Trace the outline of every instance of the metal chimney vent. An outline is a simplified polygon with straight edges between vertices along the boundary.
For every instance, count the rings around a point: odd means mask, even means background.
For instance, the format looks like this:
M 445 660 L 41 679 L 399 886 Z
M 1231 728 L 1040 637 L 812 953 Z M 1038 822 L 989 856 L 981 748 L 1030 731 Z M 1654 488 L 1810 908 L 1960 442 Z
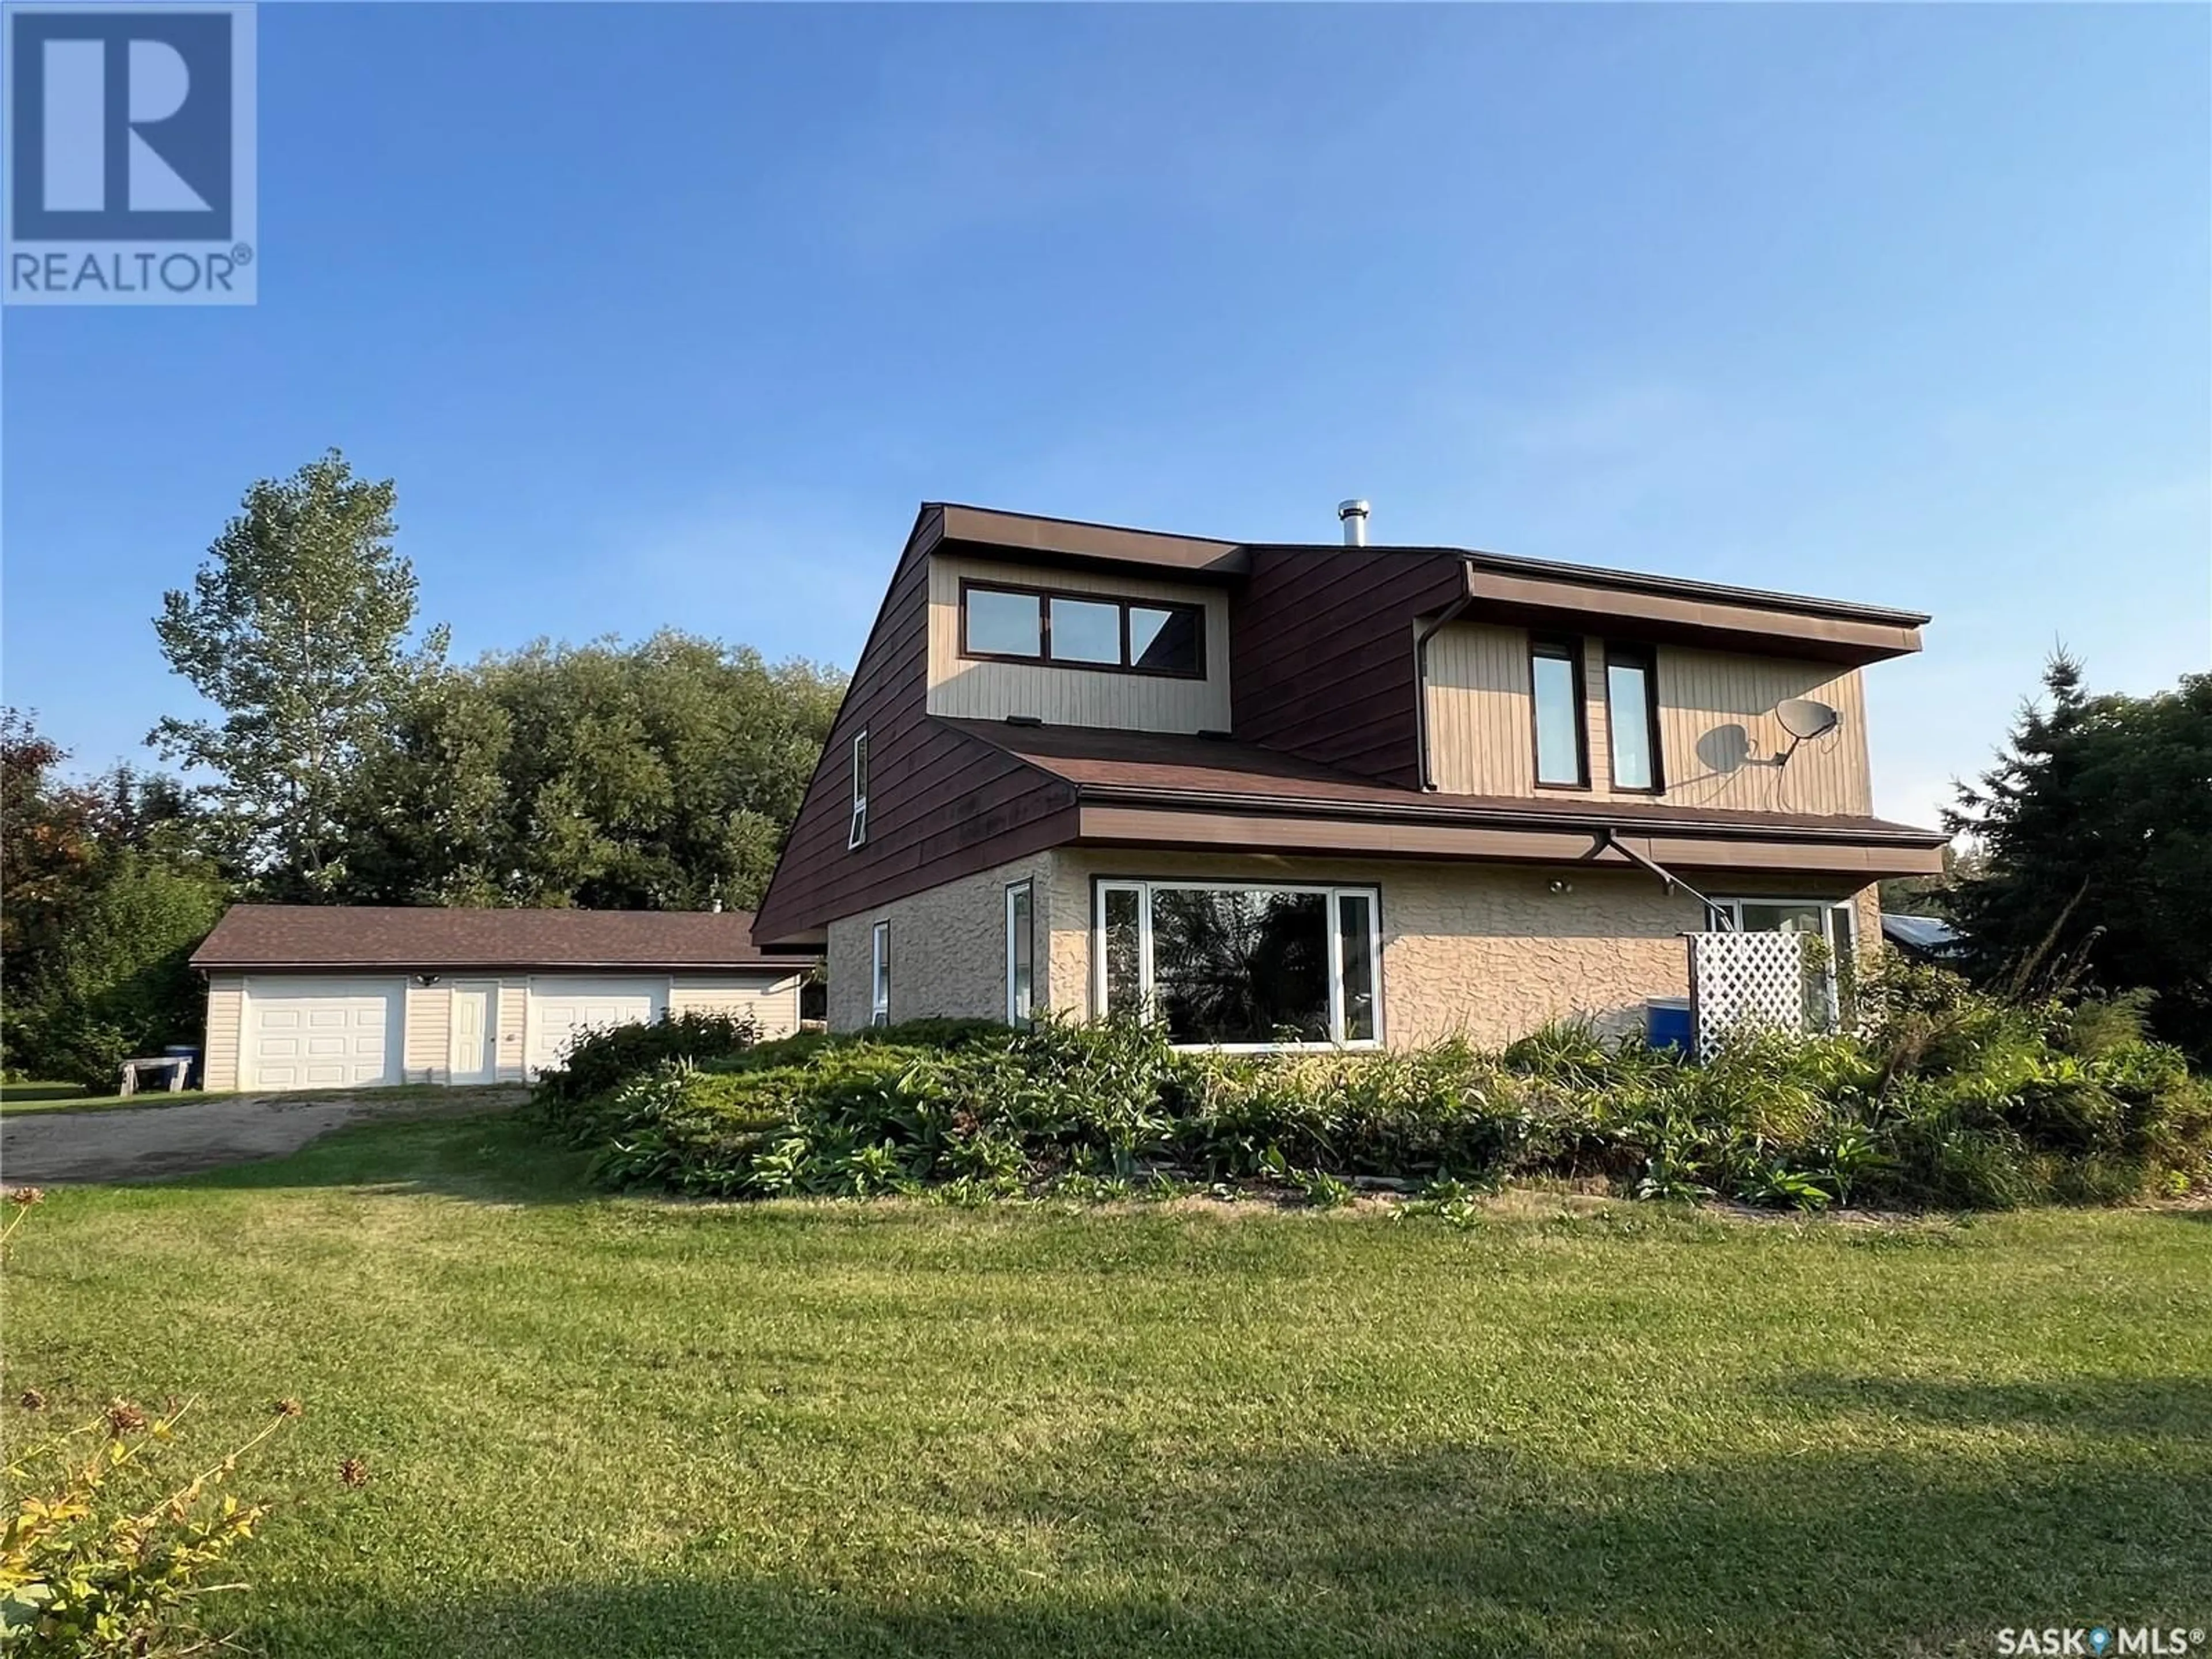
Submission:
M 1339 503 L 1338 514 L 1342 526 L 1344 544 L 1348 546 L 1364 546 L 1367 541 L 1367 524 L 1370 510 L 1370 503 L 1364 499 L 1347 499 Z

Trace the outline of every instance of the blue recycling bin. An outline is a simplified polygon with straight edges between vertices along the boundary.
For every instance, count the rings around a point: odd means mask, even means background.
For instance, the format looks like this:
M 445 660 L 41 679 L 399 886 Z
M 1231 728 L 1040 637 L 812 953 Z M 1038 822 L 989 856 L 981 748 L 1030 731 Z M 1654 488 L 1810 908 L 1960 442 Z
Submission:
M 1693 1035 L 1693 1018 L 1689 999 L 1655 999 L 1647 1001 L 1647 1042 L 1654 1048 L 1671 1049 L 1687 1056 L 1692 1051 Z
M 163 1049 L 163 1056 L 185 1058 L 190 1062 L 186 1069 L 184 1087 L 190 1089 L 200 1087 L 201 1048 L 191 1045 L 167 1045 Z

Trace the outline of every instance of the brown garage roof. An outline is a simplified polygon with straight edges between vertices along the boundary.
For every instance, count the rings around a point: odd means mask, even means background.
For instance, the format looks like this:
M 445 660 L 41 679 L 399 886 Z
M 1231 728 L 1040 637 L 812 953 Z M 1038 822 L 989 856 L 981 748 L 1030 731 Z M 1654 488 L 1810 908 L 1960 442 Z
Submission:
M 504 909 L 240 904 L 233 906 L 191 960 L 202 969 L 721 969 L 792 965 L 792 958 L 769 957 L 754 944 L 750 913 Z
M 1001 721 L 933 717 L 1074 786 L 1080 800 L 1256 812 L 1577 827 L 1616 827 L 1624 831 L 1814 836 L 1936 847 L 1947 838 L 1940 833 L 1879 818 L 1782 811 L 1727 810 L 1626 800 L 1578 799 L 1569 805 L 1522 799 L 1417 792 L 1370 781 L 1273 750 L 1228 738 L 1100 728 L 1014 725 Z

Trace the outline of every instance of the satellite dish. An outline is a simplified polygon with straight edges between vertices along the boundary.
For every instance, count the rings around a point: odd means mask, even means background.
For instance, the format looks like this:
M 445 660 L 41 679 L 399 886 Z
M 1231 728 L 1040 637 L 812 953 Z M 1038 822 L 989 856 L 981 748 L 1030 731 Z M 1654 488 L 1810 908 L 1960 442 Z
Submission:
M 1775 709 L 1776 717 L 1784 731 L 1794 739 L 1801 742 L 1818 738 L 1835 729 L 1839 720 L 1838 712 L 1829 704 L 1807 698 L 1791 698 L 1781 702 Z

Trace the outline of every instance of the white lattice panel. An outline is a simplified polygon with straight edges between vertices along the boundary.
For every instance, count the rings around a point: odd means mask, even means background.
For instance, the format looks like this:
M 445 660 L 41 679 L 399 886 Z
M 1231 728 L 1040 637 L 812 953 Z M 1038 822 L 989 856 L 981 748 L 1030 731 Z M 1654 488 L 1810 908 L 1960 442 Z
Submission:
M 1790 932 L 1701 932 L 1688 935 L 1698 1057 L 1708 1061 L 1731 1034 L 1755 1028 L 1800 1035 L 1804 1030 L 1807 1000 L 1803 943 L 1800 936 Z

